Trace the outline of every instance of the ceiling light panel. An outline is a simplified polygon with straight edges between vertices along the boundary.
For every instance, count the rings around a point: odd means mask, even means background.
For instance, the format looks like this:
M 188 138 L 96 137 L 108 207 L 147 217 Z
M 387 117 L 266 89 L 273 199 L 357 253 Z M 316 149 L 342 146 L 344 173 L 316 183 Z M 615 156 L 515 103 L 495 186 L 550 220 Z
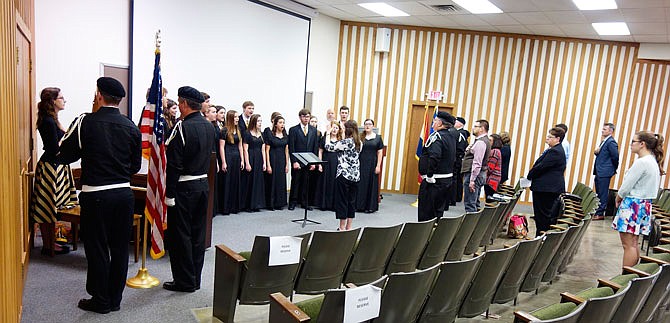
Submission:
M 607 23 L 592 23 L 593 28 L 595 29 L 598 34 L 602 36 L 607 35 L 630 35 L 630 32 L 626 23 L 622 22 L 609 22 Z
M 364 8 L 386 17 L 408 16 L 410 15 L 400 10 L 385 3 L 381 2 L 376 3 L 359 3 L 358 5 Z
M 572 0 L 577 7 L 581 10 L 601 10 L 616 9 L 618 8 L 616 2 L 613 0 Z
M 503 11 L 493 4 L 487 0 L 454 0 L 452 1 L 470 12 L 474 14 L 502 13 Z

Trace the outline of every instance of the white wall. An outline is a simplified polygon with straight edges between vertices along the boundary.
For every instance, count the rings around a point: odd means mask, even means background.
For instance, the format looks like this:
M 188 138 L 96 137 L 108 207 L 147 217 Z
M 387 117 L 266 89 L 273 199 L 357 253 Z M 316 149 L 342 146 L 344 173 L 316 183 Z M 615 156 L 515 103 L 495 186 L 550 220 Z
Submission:
M 39 93 L 43 88 L 54 86 L 60 88 L 67 102 L 64 110 L 59 114 L 59 118 L 64 127 L 68 127 L 71 121 L 79 114 L 90 111 L 97 78 L 101 76 L 100 63 L 123 65 L 129 65 L 129 0 L 106 1 L 102 0 L 35 0 L 35 13 L 36 91 L 35 102 L 39 102 Z M 38 139 L 37 153 L 39 157 L 42 153 L 42 141 Z
M 640 43 L 638 54 L 638 59 L 649 59 L 666 60 L 670 60 L 670 44 L 652 43 Z
M 313 91 L 312 111 L 314 115 L 318 117 L 320 122 L 324 120 L 327 108 L 334 108 L 335 91 L 339 37 L 340 21 L 334 18 L 324 15 L 320 15 L 312 20 L 310 38 L 310 45 L 308 58 L 307 85 L 306 91 Z M 297 112 L 295 117 L 297 120 Z

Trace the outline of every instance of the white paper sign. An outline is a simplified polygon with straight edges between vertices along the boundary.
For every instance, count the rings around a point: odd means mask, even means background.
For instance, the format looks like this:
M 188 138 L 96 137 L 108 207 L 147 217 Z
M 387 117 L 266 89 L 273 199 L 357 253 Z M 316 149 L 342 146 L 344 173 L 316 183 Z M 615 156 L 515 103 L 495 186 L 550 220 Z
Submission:
M 343 323 L 349 323 L 360 322 L 372 319 L 378 317 L 379 315 L 381 303 L 381 288 L 371 285 L 362 286 L 345 290 L 344 318 Z
M 300 259 L 301 244 L 302 238 L 287 236 L 269 237 L 270 246 L 269 253 L 269 261 L 268 266 L 275 266 L 293 264 L 299 263 Z
M 521 188 L 526 188 L 531 186 L 531 180 L 529 180 L 526 178 L 522 177 L 519 182 Z

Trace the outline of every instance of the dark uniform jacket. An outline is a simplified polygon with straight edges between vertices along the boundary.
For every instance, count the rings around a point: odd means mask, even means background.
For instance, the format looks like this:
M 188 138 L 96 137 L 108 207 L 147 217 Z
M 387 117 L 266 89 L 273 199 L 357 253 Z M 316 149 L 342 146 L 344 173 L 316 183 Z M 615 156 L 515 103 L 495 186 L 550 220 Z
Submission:
M 197 176 L 207 174 L 209 169 L 211 153 L 215 151 L 216 139 L 216 133 L 215 129 L 210 122 L 205 119 L 200 113 L 191 113 L 176 124 L 170 137 L 166 143 L 166 156 L 167 160 L 166 175 L 166 198 L 175 198 L 175 190 L 180 176 L 185 175 Z
M 458 136 L 456 144 L 456 152 L 457 158 L 462 160 L 465 154 L 466 149 L 469 144 L 469 140 L 470 134 L 466 129 L 462 128 L 455 131 L 459 132 L 458 133 Z
M 130 182 L 131 176 L 139 171 L 141 167 L 141 135 L 137 126 L 125 116 L 121 115 L 118 108 L 110 107 L 101 107 L 97 112 L 84 114 L 78 117 L 73 123 L 65 136 L 56 159 L 58 163 L 69 164 L 81 158 L 81 185 L 98 186 Z
M 288 144 L 289 148 L 289 152 L 291 163 L 297 162 L 297 159 L 293 155 L 293 153 L 298 152 L 311 152 L 318 155 L 319 139 L 317 133 L 317 129 L 311 125 L 307 125 L 308 129 L 307 135 L 305 135 L 302 129 L 302 124 L 297 124 L 299 125 L 294 126 L 289 129 L 289 142 Z
M 418 166 L 420 174 L 431 177 L 435 174 L 442 174 L 444 175 L 453 173 L 453 167 L 456 154 L 456 139 L 451 135 L 447 129 L 442 129 L 430 135 L 426 141 L 420 157 Z
M 532 181 L 530 189 L 535 192 L 546 192 L 561 193 L 565 192 L 565 186 L 564 173 L 566 166 L 565 152 L 561 144 L 559 144 L 546 150 L 535 162 L 533 166 L 528 173 L 527 178 Z

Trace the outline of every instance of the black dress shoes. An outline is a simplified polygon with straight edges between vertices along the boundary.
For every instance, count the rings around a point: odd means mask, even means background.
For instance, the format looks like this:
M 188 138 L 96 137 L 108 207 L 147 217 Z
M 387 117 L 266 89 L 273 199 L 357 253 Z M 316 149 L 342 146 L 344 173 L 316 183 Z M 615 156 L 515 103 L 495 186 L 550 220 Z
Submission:
M 170 291 L 181 292 L 185 292 L 190 293 L 195 292 L 196 289 L 194 288 L 186 288 L 176 285 L 177 284 L 173 281 L 169 282 L 165 282 L 163 285 L 163 288 Z
M 289 204 L 288 209 L 289 210 L 294 210 L 295 209 L 295 205 L 293 204 Z
M 101 314 L 106 314 L 110 312 L 111 311 L 117 311 L 121 308 L 118 306 L 112 308 L 108 307 L 106 307 L 96 302 L 91 299 L 81 299 L 78 303 L 78 307 L 81 309 L 88 311 L 95 312 Z

